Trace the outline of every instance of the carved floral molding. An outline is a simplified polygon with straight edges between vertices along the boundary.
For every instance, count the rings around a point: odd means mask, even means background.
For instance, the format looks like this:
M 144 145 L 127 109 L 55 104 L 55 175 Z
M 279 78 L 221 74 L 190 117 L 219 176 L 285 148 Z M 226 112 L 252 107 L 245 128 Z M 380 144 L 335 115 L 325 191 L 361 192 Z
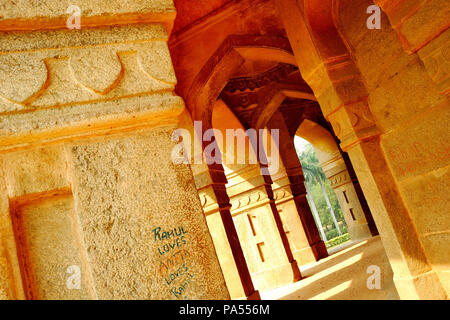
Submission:
M 108 134 L 137 127 L 151 126 L 157 123 L 174 124 L 179 114 L 183 111 L 184 105 L 181 98 L 173 95 L 176 80 L 168 47 L 165 28 L 161 25 L 141 25 L 77 30 L 65 30 L 3 33 L 0 37 L 0 149 L 6 150 L 86 135 Z
M 254 90 L 262 87 L 274 82 L 279 82 L 286 79 L 292 72 L 298 71 L 298 67 L 290 64 L 281 63 L 273 68 L 267 71 L 254 76 L 241 77 L 230 79 L 223 91 L 227 93 L 234 93 L 237 91 Z
M 350 183 L 352 182 L 348 172 L 347 170 L 341 172 L 340 173 L 329 178 L 330 183 L 332 188 L 337 188 L 345 184 Z
M 2 36 L 0 43 L 0 114 L 26 112 L 31 110 L 103 101 L 109 101 L 122 98 L 173 90 L 176 82 L 166 42 L 162 39 L 155 38 L 155 30 L 143 28 L 143 34 L 149 38 L 137 38 L 132 28 L 128 28 L 128 33 L 113 27 L 101 31 L 77 31 L 78 41 L 68 41 L 66 37 L 71 37 L 72 33 L 66 30 L 60 31 L 35 33 L 34 39 L 29 34 L 11 33 Z M 106 43 L 97 41 L 97 37 L 101 39 L 106 38 Z M 117 39 L 110 34 L 115 32 L 119 33 Z M 22 42 L 31 41 L 29 45 Z

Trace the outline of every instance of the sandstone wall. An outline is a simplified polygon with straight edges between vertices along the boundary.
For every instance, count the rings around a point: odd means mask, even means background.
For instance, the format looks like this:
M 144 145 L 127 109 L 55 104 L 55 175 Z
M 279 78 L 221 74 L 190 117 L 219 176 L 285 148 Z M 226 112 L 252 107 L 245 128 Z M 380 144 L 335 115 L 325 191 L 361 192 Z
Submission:
M 0 1 L 2 17 L 0 24 L 0 193 L 0 299 L 225 299 L 229 297 L 189 166 L 172 164 L 171 153 L 176 143 L 170 138 L 185 107 L 182 99 L 172 94 L 176 81 L 167 44 L 167 34 L 174 16 L 173 1 L 49 1 L 33 6 L 23 2 Z M 81 29 L 68 30 L 65 25 L 69 3 L 77 5 L 82 9 Z

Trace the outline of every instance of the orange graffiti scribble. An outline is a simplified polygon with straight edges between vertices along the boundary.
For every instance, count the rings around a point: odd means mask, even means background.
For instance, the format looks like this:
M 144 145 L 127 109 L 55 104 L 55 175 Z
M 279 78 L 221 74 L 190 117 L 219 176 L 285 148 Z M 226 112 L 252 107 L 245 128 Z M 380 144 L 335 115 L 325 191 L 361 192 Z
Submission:
M 190 255 L 188 251 L 184 249 L 183 249 L 176 252 L 172 255 L 172 257 L 164 259 L 160 264 L 159 271 L 160 275 L 162 276 L 168 273 L 170 269 L 176 267 L 185 261 L 185 257 L 189 256 Z

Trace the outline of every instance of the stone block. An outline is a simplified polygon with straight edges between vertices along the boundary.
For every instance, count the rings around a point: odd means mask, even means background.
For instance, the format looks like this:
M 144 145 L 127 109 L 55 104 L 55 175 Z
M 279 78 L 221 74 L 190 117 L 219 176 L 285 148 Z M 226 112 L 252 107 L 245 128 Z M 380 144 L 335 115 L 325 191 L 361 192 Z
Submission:
M 173 165 L 170 156 L 174 144 L 170 139 L 173 127 L 162 127 L 108 138 L 75 143 L 69 147 L 74 195 L 88 257 L 90 262 L 97 294 L 100 299 L 225 299 L 229 297 L 194 183 L 192 173 L 187 165 Z

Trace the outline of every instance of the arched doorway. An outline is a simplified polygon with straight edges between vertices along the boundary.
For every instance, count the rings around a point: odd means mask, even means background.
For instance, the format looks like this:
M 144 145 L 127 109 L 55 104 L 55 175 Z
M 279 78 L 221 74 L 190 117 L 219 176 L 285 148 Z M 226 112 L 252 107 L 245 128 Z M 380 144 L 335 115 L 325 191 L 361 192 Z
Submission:
M 364 13 L 369 1 L 359 1 L 354 7 L 346 6 L 338 1 L 263 1 L 249 5 L 249 1 L 224 7 L 198 21 L 191 28 L 188 24 L 174 34 L 172 48 L 176 69 L 181 70 L 182 77 L 177 92 L 184 97 L 194 120 L 209 121 L 215 101 L 220 97 L 234 113 L 242 113 L 240 118 L 244 127 L 265 128 L 282 102 L 289 98 L 314 102 L 328 123 L 319 123 L 333 134 L 341 149 L 349 154 L 341 153 L 351 180 L 355 178 L 354 167 L 375 217 L 394 271 L 397 286 L 402 289 L 401 295 L 419 297 L 427 292 L 425 288 L 413 280 L 417 276 L 430 280 L 435 289 L 436 296 L 446 296 L 425 252 L 437 261 L 431 250 L 425 250 L 415 225 L 419 221 L 411 219 L 411 212 L 404 200 L 407 196 L 399 186 L 399 169 L 392 170 L 393 161 L 383 148 L 391 148 L 400 139 L 407 140 L 397 129 L 393 115 L 383 103 L 382 94 L 375 89 L 377 77 L 385 79 L 383 93 L 389 85 L 388 80 L 374 68 L 368 68 L 370 57 L 380 60 L 381 55 L 366 53 L 359 44 L 367 44 L 379 37 L 379 33 L 366 31 L 364 15 L 354 20 L 345 18 L 346 24 L 342 23 L 341 17 L 350 17 L 357 9 Z M 303 175 L 295 153 L 281 151 L 292 146 L 281 143 L 280 148 L 290 185 L 299 213 L 309 210 L 303 183 Z M 283 81 L 294 75 L 288 71 L 286 78 L 273 81 L 269 89 L 263 90 L 253 78 L 281 65 L 299 66 L 301 75 L 293 87 Z M 409 61 L 421 69 L 415 58 L 407 59 L 393 34 L 390 24 L 386 24 L 386 33 L 393 44 L 390 49 L 405 64 Z M 306 237 L 312 249 L 317 253 L 320 246 L 320 236 L 313 232 Z M 425 84 L 433 93 L 432 104 L 442 111 L 444 104 L 434 88 Z M 387 94 L 410 122 L 415 120 L 392 94 Z M 240 12 L 249 19 L 236 25 L 230 12 Z M 361 188 L 358 183 L 353 185 L 363 211 L 365 206 L 361 198 Z M 405 91 L 408 87 L 398 76 L 394 82 Z M 303 226 L 314 220 L 306 214 L 302 219 Z M 239 108 L 232 107 L 233 96 L 240 99 Z M 380 41 L 376 41 L 378 52 L 384 52 Z M 258 14 L 262 14 L 268 19 L 252 19 Z M 259 108 L 251 108 L 250 101 L 256 101 Z M 398 65 L 393 69 L 400 72 L 405 66 Z M 433 242 L 426 240 L 425 247 L 431 248 Z M 255 63 L 257 59 L 274 64 Z M 426 72 L 419 70 L 425 80 Z M 291 141 L 282 137 L 279 141 Z M 397 118 L 400 123 L 410 125 Z M 431 239 L 432 235 L 423 235 Z

